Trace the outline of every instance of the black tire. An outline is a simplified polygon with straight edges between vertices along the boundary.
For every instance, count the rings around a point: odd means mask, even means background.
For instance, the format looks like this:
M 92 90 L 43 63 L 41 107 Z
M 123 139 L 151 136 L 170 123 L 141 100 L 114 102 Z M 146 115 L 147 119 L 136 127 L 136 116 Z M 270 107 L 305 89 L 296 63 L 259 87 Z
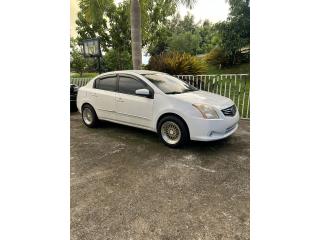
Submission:
M 85 125 L 90 128 L 94 128 L 98 126 L 99 120 L 94 109 L 91 105 L 88 104 L 84 104 L 86 105 L 83 105 L 82 110 L 82 120 Z M 85 120 L 88 118 L 85 116 L 84 116 L 87 112 L 88 110 L 92 115 L 92 120 L 90 121 Z
M 178 117 L 177 117 L 173 115 L 169 115 L 164 117 L 159 121 L 157 128 L 157 131 L 160 138 L 163 143 L 168 146 L 172 148 L 178 148 L 183 146 L 187 144 L 190 140 L 188 128 L 185 122 Z M 162 126 L 166 123 L 172 123 L 172 122 L 176 124 L 178 127 L 180 131 L 180 138 L 177 142 L 173 143 L 170 143 L 164 139 L 162 132 Z

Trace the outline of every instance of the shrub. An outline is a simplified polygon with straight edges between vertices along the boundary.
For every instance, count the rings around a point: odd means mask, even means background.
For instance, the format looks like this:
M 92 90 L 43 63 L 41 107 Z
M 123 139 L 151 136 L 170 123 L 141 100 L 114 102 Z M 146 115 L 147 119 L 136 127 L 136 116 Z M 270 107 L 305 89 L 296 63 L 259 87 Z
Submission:
M 170 52 L 168 53 L 163 53 L 159 55 L 151 57 L 148 64 L 147 69 L 152 70 L 163 72 L 173 75 L 193 75 L 202 74 L 207 72 L 207 66 L 206 62 L 201 59 L 186 53 Z
M 116 49 L 111 49 L 107 52 L 106 52 L 103 58 L 103 68 L 107 71 L 121 70 L 130 69 L 132 68 L 131 57 L 130 53 L 127 51 L 120 51 Z
M 221 67 L 230 66 L 236 64 L 245 63 L 249 63 L 250 61 L 250 54 L 249 52 L 245 52 L 237 51 L 235 54 L 231 55 L 227 55 L 224 50 L 218 47 L 217 47 L 213 49 L 206 55 L 205 60 L 208 64 L 215 65 L 220 65 Z
M 214 65 L 219 65 L 224 66 L 229 65 L 229 59 L 225 53 L 221 48 L 216 47 L 216 48 L 213 49 L 206 55 L 205 60 L 208 63 Z

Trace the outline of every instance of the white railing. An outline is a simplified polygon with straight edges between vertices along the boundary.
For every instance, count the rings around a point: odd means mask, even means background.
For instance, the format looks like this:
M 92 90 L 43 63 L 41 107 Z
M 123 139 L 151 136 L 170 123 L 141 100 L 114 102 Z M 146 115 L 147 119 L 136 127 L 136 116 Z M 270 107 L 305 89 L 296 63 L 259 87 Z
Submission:
M 81 87 L 87 84 L 92 78 L 71 78 L 70 81 L 71 84 L 74 84 L 80 87 Z
M 175 76 L 202 90 L 215 93 L 232 99 L 238 108 L 240 115 L 242 119 L 250 119 L 250 74 L 219 74 L 215 75 L 179 75 Z
M 177 75 L 177 77 L 202 90 L 215 93 L 232 99 L 238 108 L 240 115 L 242 119 L 250 119 L 250 74 L 221 74 L 219 75 Z M 80 87 L 85 85 L 93 78 L 71 78 L 71 83 L 80 86 Z

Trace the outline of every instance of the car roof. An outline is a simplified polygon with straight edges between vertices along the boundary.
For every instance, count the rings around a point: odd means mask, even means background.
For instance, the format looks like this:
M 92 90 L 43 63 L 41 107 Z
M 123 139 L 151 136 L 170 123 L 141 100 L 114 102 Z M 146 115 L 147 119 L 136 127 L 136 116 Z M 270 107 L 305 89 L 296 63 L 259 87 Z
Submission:
M 153 74 L 166 74 L 164 73 L 155 71 L 147 70 L 122 70 L 120 71 L 116 71 L 103 73 L 102 75 L 114 74 L 121 73 L 129 73 L 127 74 L 133 73 L 142 75 Z

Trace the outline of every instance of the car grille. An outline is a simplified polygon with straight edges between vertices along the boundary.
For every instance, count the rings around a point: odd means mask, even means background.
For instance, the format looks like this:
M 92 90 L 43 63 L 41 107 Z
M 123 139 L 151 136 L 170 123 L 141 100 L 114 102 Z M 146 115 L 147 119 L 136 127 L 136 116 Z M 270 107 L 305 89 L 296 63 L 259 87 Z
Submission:
M 235 105 L 232 105 L 232 106 L 225 109 L 221 110 L 225 116 L 235 116 L 235 115 L 237 111 L 237 110 Z

